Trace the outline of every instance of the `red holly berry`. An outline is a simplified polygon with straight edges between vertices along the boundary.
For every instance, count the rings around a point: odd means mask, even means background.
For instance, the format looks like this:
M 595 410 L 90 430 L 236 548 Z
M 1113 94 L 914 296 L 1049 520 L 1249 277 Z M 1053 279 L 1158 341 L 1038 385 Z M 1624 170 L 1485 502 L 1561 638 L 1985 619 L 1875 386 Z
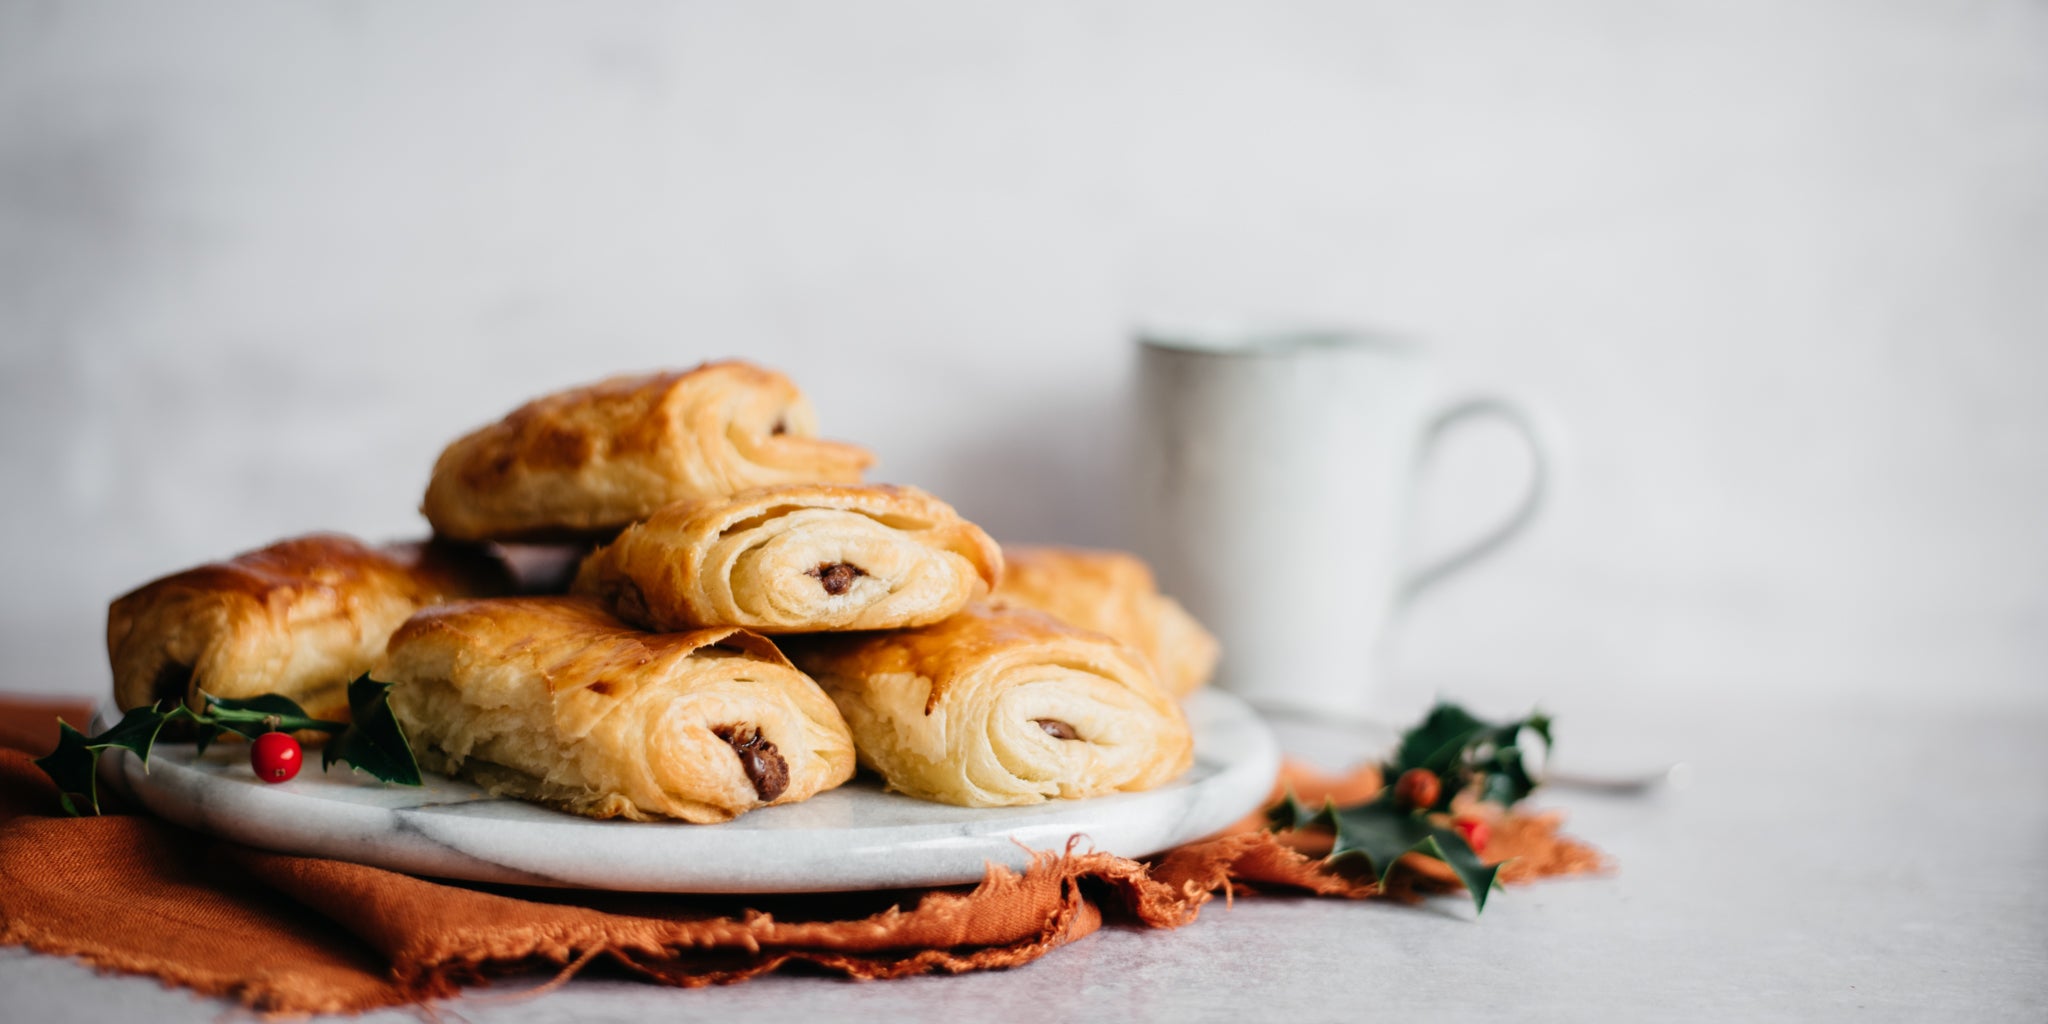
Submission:
M 1462 835 L 1475 853 L 1483 852 L 1490 838 L 1490 828 L 1483 820 L 1470 817 L 1458 817 L 1453 822 L 1454 828 Z
M 267 783 L 280 783 L 290 780 L 298 774 L 303 760 L 301 745 L 291 734 L 283 732 L 268 732 L 256 737 L 251 746 L 250 761 L 257 777 Z
M 1435 806 L 1441 792 L 1441 781 L 1433 771 L 1423 768 L 1415 768 L 1404 772 L 1398 779 L 1395 786 L 1395 798 L 1409 807 L 1426 809 Z

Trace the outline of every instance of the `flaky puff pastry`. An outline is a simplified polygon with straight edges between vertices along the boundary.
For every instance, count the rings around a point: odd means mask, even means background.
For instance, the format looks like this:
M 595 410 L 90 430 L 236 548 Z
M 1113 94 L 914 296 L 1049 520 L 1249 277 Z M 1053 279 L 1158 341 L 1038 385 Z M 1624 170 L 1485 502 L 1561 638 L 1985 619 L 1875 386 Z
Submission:
M 607 534 L 676 500 L 727 495 L 754 487 L 795 482 L 858 482 L 873 456 L 857 446 L 817 439 L 812 406 L 786 376 L 741 362 L 717 362 L 686 371 L 619 377 L 541 397 L 449 445 L 437 462 L 421 509 L 439 535 L 464 539 L 558 539 Z
M 851 736 L 832 702 L 763 637 L 732 628 L 656 634 L 633 630 L 587 598 L 531 597 L 457 603 L 421 612 L 396 632 L 378 677 L 395 683 L 389 703 L 425 768 L 470 778 L 498 794 L 542 802 L 588 817 L 720 823 L 757 807 L 801 801 L 850 779 L 855 762 Z
M 600 596 L 625 620 L 656 630 L 731 625 L 772 633 L 868 630 L 923 625 L 945 619 L 997 585 L 1003 567 L 1000 550 L 987 534 L 937 498 L 912 487 L 822 485 L 767 487 L 727 498 L 673 504 L 626 530 L 584 562 L 575 590 Z
M 372 667 L 392 633 L 415 611 L 446 600 L 511 592 L 514 578 L 506 565 L 483 549 L 444 541 L 372 547 L 340 534 L 318 534 L 288 540 L 151 582 L 115 600 L 108 609 L 107 642 L 117 703 L 125 709 L 177 698 L 197 710 L 203 706 L 201 692 L 239 700 L 273 692 L 291 698 L 314 717 L 345 721 L 349 716 L 346 685 Z
M 889 787 L 915 797 L 965 806 L 1017 805 L 1153 788 L 1182 774 L 1192 763 L 1192 736 L 1180 707 L 1156 681 L 1143 655 L 1104 635 L 1071 627 L 1036 611 L 978 603 L 942 623 L 910 630 L 875 634 L 822 635 L 794 638 L 785 648 L 829 692 L 853 732 L 861 763 L 880 774 Z
M 998 601 L 1040 610 L 1071 625 L 1108 634 L 1144 652 L 1152 659 L 1162 684 L 1177 697 L 1184 697 L 1210 680 L 1221 650 L 1216 639 L 1174 599 L 1159 593 L 1150 568 L 1137 557 L 1123 552 L 1043 546 L 1004 545 L 1005 575 L 995 595 Z

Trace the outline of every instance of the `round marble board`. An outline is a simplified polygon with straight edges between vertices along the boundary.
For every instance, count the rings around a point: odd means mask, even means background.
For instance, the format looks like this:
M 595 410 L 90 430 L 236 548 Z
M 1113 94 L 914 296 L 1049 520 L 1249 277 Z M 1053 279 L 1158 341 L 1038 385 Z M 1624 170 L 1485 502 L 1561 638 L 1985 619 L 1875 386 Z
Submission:
M 159 743 L 146 767 L 127 750 L 108 750 L 102 772 L 157 815 L 195 829 L 264 849 L 344 860 L 423 875 L 486 882 L 628 891 L 728 893 L 811 892 L 970 883 L 982 878 L 987 861 L 1021 869 L 1033 850 L 1062 850 L 1072 836 L 1082 836 L 1081 847 L 1137 858 L 1207 835 L 1255 809 L 1266 799 L 1278 766 L 1278 748 L 1271 733 L 1252 709 L 1228 694 L 1201 690 L 1185 703 L 1195 737 L 1195 766 L 1179 780 L 1152 791 L 1006 808 L 961 808 L 887 793 L 869 775 L 800 803 L 756 810 L 721 825 L 596 821 L 489 794 L 465 782 L 429 773 L 422 788 L 383 784 L 339 764 L 323 774 L 313 750 L 300 777 L 274 786 L 255 779 L 242 744 L 217 745 L 198 756 L 189 744 Z

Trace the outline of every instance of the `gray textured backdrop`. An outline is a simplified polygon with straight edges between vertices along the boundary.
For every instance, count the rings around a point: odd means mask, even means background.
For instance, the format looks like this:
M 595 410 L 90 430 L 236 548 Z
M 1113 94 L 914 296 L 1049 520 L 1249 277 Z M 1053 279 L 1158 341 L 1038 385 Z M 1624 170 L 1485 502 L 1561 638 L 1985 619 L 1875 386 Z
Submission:
M 1215 313 L 1316 317 L 1394 327 L 1432 340 L 1452 380 L 1536 398 L 1568 443 L 1556 505 L 1528 543 L 1415 611 L 1399 659 L 1410 672 L 1502 704 L 1709 689 L 1752 701 L 1789 693 L 2038 702 L 2048 689 L 2048 7 L 2040 3 L 1383 3 L 121 4 L 0 1 L 0 548 L 1 690 L 101 691 L 104 601 L 150 576 L 317 526 L 376 536 L 411 534 L 428 465 L 445 440 L 536 392 L 618 371 L 739 354 L 788 370 L 812 393 L 828 433 L 875 446 L 884 478 L 932 487 L 1007 538 L 1126 541 L 1115 426 L 1132 365 L 1126 329 L 1140 318 Z M 1425 510 L 1439 545 L 1486 518 L 1513 492 L 1513 446 L 1482 435 L 1452 451 Z

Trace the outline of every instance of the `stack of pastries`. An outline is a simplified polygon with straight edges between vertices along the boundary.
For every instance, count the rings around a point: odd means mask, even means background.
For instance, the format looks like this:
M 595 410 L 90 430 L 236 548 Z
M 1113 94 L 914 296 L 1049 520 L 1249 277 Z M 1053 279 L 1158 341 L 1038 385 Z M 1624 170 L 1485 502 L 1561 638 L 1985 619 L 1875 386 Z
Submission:
M 907 796 L 978 808 L 1155 788 L 1190 767 L 1193 738 L 1177 701 L 1205 682 L 1218 657 L 1215 639 L 1155 585 L 1143 562 L 1122 553 L 999 545 L 945 502 L 916 488 L 861 483 L 872 456 L 859 446 L 818 439 L 811 405 L 786 376 L 738 361 L 685 371 L 615 378 L 538 398 L 447 446 L 436 464 L 421 508 L 434 531 L 429 541 L 376 548 L 336 534 L 297 538 L 158 580 L 113 602 L 107 641 L 120 705 L 281 692 L 320 717 L 346 717 L 346 684 L 366 671 L 394 685 L 389 702 L 424 767 L 588 817 L 717 823 L 759 807 L 800 801 L 849 781 L 858 763 Z M 578 559 L 573 574 L 522 572 L 539 543 Z

